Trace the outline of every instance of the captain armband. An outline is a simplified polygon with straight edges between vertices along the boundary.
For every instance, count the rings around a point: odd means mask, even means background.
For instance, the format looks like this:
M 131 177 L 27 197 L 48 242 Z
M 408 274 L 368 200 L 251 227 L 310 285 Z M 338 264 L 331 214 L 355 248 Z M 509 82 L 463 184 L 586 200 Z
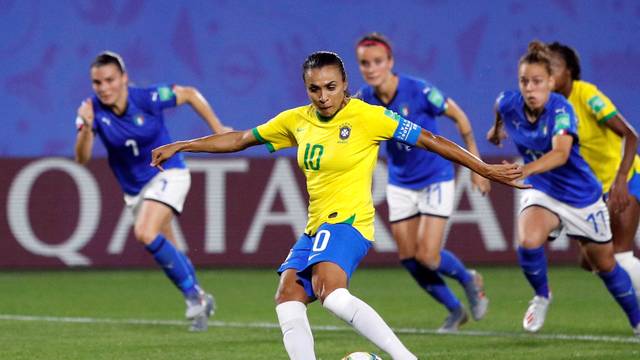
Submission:
M 410 121 L 403 118 L 399 118 L 398 125 L 393 135 L 393 139 L 411 146 L 415 146 L 421 133 L 422 129 L 420 126 Z

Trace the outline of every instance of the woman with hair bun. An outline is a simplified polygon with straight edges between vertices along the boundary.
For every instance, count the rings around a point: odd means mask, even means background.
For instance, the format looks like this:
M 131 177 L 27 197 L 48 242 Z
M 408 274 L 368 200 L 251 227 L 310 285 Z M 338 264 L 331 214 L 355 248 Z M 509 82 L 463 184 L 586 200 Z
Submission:
M 497 146 L 509 133 L 524 160 L 523 179 L 533 187 L 522 192 L 518 222 L 519 246 L 517 250 L 520 265 L 535 294 L 523 318 L 523 328 L 529 332 L 537 332 L 542 328 L 552 298 L 547 277 L 547 266 L 544 248 L 544 243 L 558 235 L 560 229 L 564 227 L 568 237 L 579 242 L 582 252 L 604 283 L 608 290 L 624 311 L 635 335 L 640 337 L 640 312 L 630 277 L 614 260 L 608 209 L 602 198 L 602 186 L 580 154 L 574 109 L 562 95 L 553 92 L 555 83 L 551 70 L 551 54 L 547 45 L 533 40 L 519 62 L 518 71 L 519 91 L 506 91 L 501 93 L 496 102 L 496 120 L 486 137 Z

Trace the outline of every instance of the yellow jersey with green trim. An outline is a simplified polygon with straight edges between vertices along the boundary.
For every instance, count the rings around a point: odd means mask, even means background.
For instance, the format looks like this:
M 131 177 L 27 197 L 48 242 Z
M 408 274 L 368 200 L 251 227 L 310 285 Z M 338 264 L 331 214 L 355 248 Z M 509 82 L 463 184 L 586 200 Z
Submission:
M 597 177 L 602 183 L 604 192 L 608 192 L 614 179 L 622 159 L 622 138 L 607 126 L 606 122 L 619 112 L 609 98 L 605 95 L 594 85 L 585 81 L 575 80 L 572 85 L 572 90 L 568 100 L 573 106 L 578 119 L 578 134 L 581 155 L 587 162 Z M 640 157 L 636 155 L 628 179 L 636 172 L 640 172 Z
M 272 152 L 284 148 L 297 146 L 297 162 L 306 177 L 306 185 L 309 196 L 308 222 L 304 233 L 315 235 L 319 226 L 325 223 L 350 223 L 367 239 L 373 241 L 374 231 L 374 208 L 371 194 L 373 173 L 377 160 L 380 141 L 392 138 L 399 124 L 398 116 L 382 107 L 370 105 L 358 99 L 352 99 L 332 118 L 324 119 L 318 115 L 312 104 L 284 111 L 266 123 L 253 129 L 254 136 Z

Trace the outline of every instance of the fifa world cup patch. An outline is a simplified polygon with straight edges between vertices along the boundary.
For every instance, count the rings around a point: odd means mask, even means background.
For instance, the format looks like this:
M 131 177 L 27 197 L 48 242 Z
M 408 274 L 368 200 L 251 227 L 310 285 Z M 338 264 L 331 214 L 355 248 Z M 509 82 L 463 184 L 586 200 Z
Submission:
M 438 89 L 434 88 L 429 88 L 431 89 L 425 89 L 427 96 L 428 101 L 433 105 L 438 108 L 441 108 L 444 104 L 444 97 L 440 91 Z
M 588 100 L 588 104 L 591 109 L 592 109 L 594 113 L 599 113 L 605 106 L 605 104 L 603 100 L 597 95 L 592 97 Z
M 343 123 L 345 124 L 341 124 L 339 128 L 339 136 L 340 140 L 344 141 L 348 139 L 350 137 L 351 133 L 351 124 L 347 123 Z
M 161 101 L 166 101 L 174 97 L 175 95 L 173 91 L 170 87 L 166 86 L 164 86 L 158 88 L 158 94 Z
M 570 117 L 568 113 L 562 112 L 555 115 L 555 119 L 554 134 L 558 134 L 561 130 L 566 130 L 570 128 Z

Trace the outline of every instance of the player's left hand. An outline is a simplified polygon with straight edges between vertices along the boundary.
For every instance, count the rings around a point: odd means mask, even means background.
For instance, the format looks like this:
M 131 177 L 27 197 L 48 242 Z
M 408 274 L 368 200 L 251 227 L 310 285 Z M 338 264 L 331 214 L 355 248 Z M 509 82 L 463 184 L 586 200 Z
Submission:
M 179 151 L 179 143 L 174 142 L 174 143 L 167 144 L 159 147 L 152 150 L 150 166 L 157 167 L 160 171 L 164 171 L 162 164 L 167 160 L 172 157 L 175 153 Z
M 620 213 L 624 211 L 629 205 L 629 198 L 628 185 L 626 179 L 623 177 L 616 177 L 610 189 L 609 193 L 609 197 L 607 201 L 610 212 L 615 213 Z
M 491 188 L 491 185 L 489 180 L 474 172 L 472 172 L 471 175 L 472 189 L 475 190 L 479 191 L 483 196 L 490 192 Z

